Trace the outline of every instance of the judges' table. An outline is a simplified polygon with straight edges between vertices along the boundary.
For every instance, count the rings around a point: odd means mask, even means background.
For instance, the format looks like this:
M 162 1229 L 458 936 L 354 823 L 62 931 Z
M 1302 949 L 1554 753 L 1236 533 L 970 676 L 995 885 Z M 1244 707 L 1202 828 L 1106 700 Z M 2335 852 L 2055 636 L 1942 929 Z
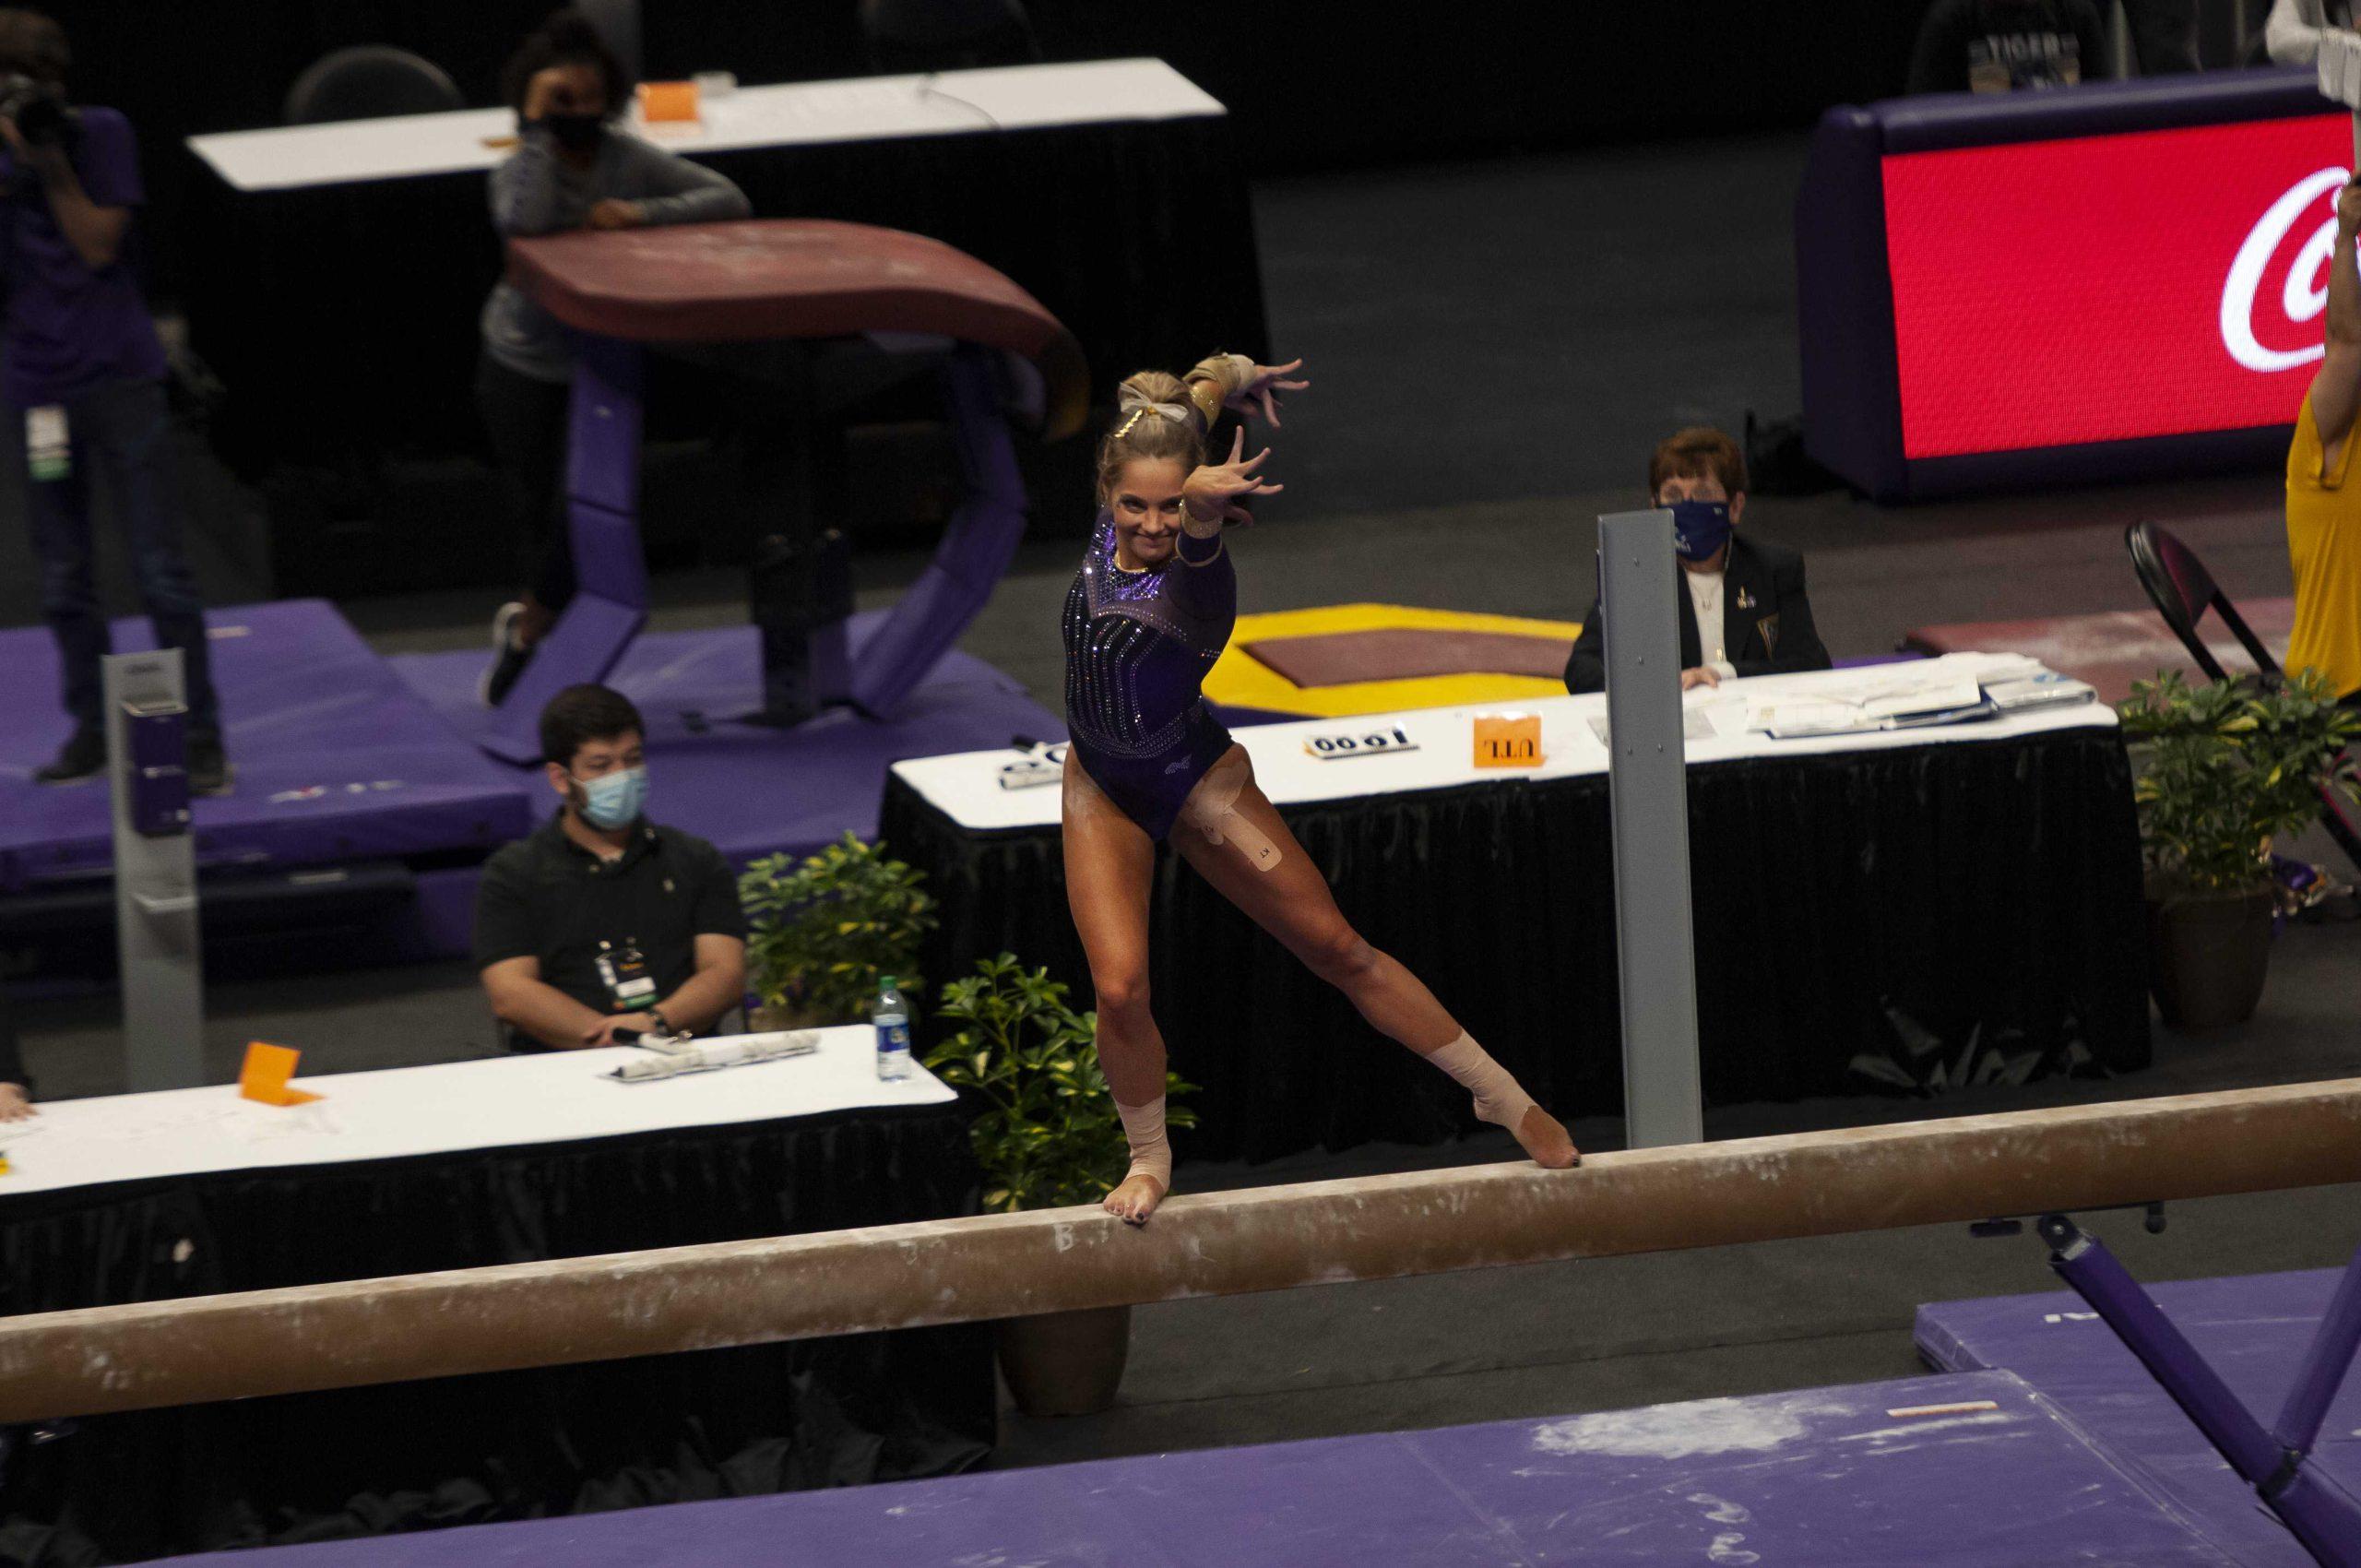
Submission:
M 2290 426 L 2319 360 L 2334 199 L 2353 159 L 2350 114 L 2322 98 L 2308 66 L 2141 78 L 2038 93 L 1930 95 L 1828 111 L 1815 134 L 1795 214 L 1806 439 L 1816 457 L 1880 499 L 2226 467 L 2268 469 L 2284 457 Z
M 646 1052 L 622 1048 L 297 1080 L 325 1098 L 287 1110 L 245 1100 L 225 1087 L 53 1103 L 28 1128 L 0 1130 L 12 1170 L 0 1179 L 0 1301 L 26 1313 L 914 1220 L 977 1211 L 978 1176 L 952 1092 L 921 1069 L 898 1085 L 876 1081 L 870 1030 L 824 1030 L 819 1054 L 626 1086 L 599 1075 Z M 0 1558 L 88 1562 L 962 1470 L 986 1455 L 995 1429 L 992 1373 L 986 1336 L 957 1326 L 102 1417 L 8 1433 L 0 1486 Z
M 2128 760 L 2111 709 L 2093 704 L 1948 727 L 1776 742 L 1746 725 L 1765 705 L 2029 669 L 2031 661 L 1955 654 L 1913 664 L 1738 682 L 1688 701 L 1691 863 L 1703 1086 L 1710 1101 L 1735 1102 L 1900 1088 L 1939 1091 L 1967 1077 L 2141 1067 L 2150 1059 L 2139 855 Z M 1524 774 L 1480 774 L 1470 766 L 1471 717 L 1515 704 L 1239 730 L 1262 782 L 1364 935 L 1410 966 L 1538 1099 L 1572 1116 L 1619 1112 L 1621 1063 L 1603 696 L 1522 704 L 1541 719 L 1546 766 Z M 1352 1009 L 1169 854 L 1155 873 L 1151 995 L 1179 1074 L 1196 1084 L 1201 1123 L 1179 1145 L 1186 1157 L 1262 1158 L 1373 1139 L 1430 1142 L 1472 1127 L 1464 1094 L 1372 1032 Z M 1086 968 L 1065 907 L 1056 787 L 1019 788 L 1029 771 L 1014 752 L 903 761 L 889 774 L 880 832 L 892 852 L 923 871 L 943 913 L 923 971 L 936 984 L 1004 947 L 1089 994 Z M 1316 761 L 1312 747 L 1344 735 L 1358 742 L 1344 760 Z M 1418 748 L 1371 751 L 1369 734 Z
M 1183 366 L 1215 347 L 1258 353 L 1265 347 L 1262 291 L 1247 188 L 1230 146 L 1223 106 L 1158 60 L 1138 59 L 748 88 L 705 102 L 695 125 L 644 127 L 648 139 L 718 169 L 742 185 L 757 216 L 839 219 L 910 231 L 945 242 L 1014 279 L 1076 333 L 1101 386 L 1143 365 Z M 229 387 L 222 436 L 255 466 L 325 464 L 472 448 L 477 439 L 469 389 L 481 303 L 501 267 L 486 206 L 485 173 L 513 149 L 514 116 L 502 109 L 199 136 L 187 144 L 207 172 L 196 201 L 207 244 L 190 246 L 184 290 L 192 343 Z

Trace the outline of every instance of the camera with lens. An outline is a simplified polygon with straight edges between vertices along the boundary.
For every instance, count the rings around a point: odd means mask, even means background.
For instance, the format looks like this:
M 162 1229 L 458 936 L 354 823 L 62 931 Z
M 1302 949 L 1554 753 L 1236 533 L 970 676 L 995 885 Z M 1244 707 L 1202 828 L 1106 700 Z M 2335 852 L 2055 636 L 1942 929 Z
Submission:
M 32 148 L 69 148 L 78 125 L 78 112 L 69 106 L 60 87 L 20 73 L 0 74 L 0 116 L 13 120 L 25 142 Z

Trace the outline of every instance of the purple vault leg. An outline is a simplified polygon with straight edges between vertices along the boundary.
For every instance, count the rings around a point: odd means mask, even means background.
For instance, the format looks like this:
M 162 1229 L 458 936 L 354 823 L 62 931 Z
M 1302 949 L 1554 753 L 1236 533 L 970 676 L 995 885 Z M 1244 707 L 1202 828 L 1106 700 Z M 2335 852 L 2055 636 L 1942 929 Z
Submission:
M 1012 558 L 1026 525 L 1026 493 L 1002 412 L 994 356 L 988 350 L 962 345 L 942 373 L 943 388 L 967 492 L 931 562 L 894 608 L 885 625 L 860 650 L 851 672 L 850 699 L 859 709 L 873 718 L 889 718 L 948 650 L 982 608 Z
M 2116 1333 L 2215 1447 L 2324 1568 L 2361 1568 L 2361 1502 L 2320 1468 L 2307 1464 L 2311 1440 L 2361 1341 L 2361 1252 L 2357 1252 L 2296 1380 L 2276 1431 L 2267 1430 L 2101 1241 L 2061 1215 L 2047 1215 L 2039 1221 L 2039 1231 L 2051 1249 L 2051 1265 Z
M 646 565 L 636 521 L 642 417 L 641 351 L 636 345 L 610 339 L 581 337 L 573 386 L 567 469 L 569 528 L 577 586 L 574 598 L 498 708 L 480 742 L 487 752 L 512 763 L 539 761 L 538 716 L 550 698 L 568 685 L 603 680 L 647 621 L 648 596 Z

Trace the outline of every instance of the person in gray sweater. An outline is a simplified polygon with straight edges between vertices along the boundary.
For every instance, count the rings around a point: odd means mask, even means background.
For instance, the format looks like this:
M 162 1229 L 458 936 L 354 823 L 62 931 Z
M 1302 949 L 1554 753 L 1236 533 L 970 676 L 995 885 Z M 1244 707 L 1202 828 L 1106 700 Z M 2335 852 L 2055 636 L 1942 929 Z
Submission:
M 490 175 L 490 207 L 494 228 L 504 240 L 584 228 L 607 230 L 745 218 L 752 210 L 742 192 L 729 179 L 613 126 L 632 97 L 630 75 L 580 13 L 562 9 L 526 41 L 504 73 L 504 90 L 520 121 L 516 151 Z M 481 315 L 482 344 L 474 385 L 478 406 L 504 480 L 523 563 L 524 590 L 493 617 L 493 659 L 479 687 L 484 702 L 494 705 L 506 694 L 574 592 L 575 576 L 562 506 L 574 351 L 564 328 L 504 277 L 491 291 Z

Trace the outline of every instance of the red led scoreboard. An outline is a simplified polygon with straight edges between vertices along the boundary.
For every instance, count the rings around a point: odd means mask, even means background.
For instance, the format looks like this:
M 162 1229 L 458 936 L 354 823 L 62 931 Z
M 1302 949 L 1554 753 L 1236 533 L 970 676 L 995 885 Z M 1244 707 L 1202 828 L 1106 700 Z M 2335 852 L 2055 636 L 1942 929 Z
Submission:
M 1995 486 L 2267 464 L 2280 452 L 2320 350 L 2334 198 L 2353 161 L 2352 115 L 2318 97 L 2311 72 L 2264 70 L 1981 100 L 1950 95 L 1832 112 L 1821 125 L 1797 209 L 1797 258 L 1808 444 L 1820 459 L 1882 499 L 1901 499 Z

